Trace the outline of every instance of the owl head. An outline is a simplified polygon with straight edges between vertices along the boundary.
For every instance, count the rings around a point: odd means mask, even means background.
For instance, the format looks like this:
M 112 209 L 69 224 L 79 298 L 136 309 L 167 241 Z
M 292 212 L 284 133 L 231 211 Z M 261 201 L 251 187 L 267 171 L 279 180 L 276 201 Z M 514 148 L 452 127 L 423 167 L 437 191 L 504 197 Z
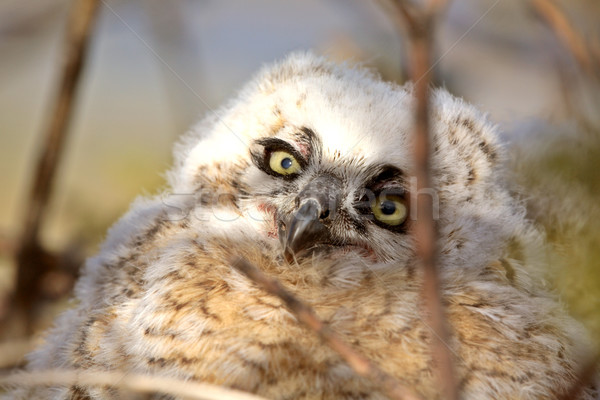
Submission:
M 440 235 L 439 250 L 444 268 L 478 268 L 510 251 L 518 253 L 521 233 L 527 230 L 522 207 L 509 193 L 504 184 L 503 154 L 493 125 L 475 108 L 439 89 L 434 91 L 431 100 L 432 168 L 433 188 L 417 191 L 412 151 L 414 95 L 411 84 L 401 86 L 383 81 L 367 69 L 336 64 L 311 54 L 293 54 L 281 62 L 265 68 L 230 102 L 207 117 L 182 138 L 175 150 L 176 167 L 169 174 L 174 193 L 196 194 L 195 204 L 202 203 L 218 219 L 222 230 L 252 229 L 256 238 L 275 245 L 289 262 L 316 255 L 333 258 L 350 252 L 370 262 L 392 262 L 409 266 L 414 258 L 411 228 L 415 225 L 417 196 L 432 196 Z

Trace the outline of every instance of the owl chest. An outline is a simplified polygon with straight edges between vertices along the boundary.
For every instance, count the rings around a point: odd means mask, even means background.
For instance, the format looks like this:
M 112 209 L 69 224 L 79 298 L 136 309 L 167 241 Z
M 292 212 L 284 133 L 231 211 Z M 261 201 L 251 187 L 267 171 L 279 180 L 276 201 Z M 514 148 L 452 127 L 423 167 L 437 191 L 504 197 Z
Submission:
M 183 377 L 263 393 L 302 390 L 313 387 L 332 391 L 352 387 L 360 391 L 370 384 L 357 378 L 339 356 L 322 343 L 318 336 L 301 325 L 279 299 L 265 293 L 237 274 L 221 276 L 206 274 L 194 282 L 164 290 L 156 302 L 141 305 L 131 321 L 129 341 L 145 345 L 124 347 L 138 350 L 131 358 L 136 361 L 135 369 L 146 371 L 169 371 Z M 403 349 L 415 353 L 426 353 L 426 348 L 416 344 L 422 342 L 423 333 L 412 293 L 397 294 L 381 287 L 359 286 L 341 289 L 331 287 L 313 288 L 300 285 L 296 293 L 312 306 L 320 317 L 324 320 L 346 341 L 375 359 L 390 371 L 399 370 L 398 361 L 406 358 L 394 356 Z M 424 359 L 421 368 L 426 368 L 427 361 L 421 354 L 418 358 Z

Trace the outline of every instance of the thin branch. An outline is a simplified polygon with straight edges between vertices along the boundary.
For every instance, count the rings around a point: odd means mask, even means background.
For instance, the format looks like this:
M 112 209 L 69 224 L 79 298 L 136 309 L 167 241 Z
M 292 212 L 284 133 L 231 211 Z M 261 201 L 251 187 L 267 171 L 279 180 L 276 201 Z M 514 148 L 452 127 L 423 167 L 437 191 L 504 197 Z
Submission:
M 168 377 L 150 375 L 128 374 L 116 372 L 85 370 L 47 370 L 36 372 L 22 372 L 8 375 L 0 376 L 0 386 L 17 386 L 21 387 L 44 386 L 70 386 L 74 385 L 89 386 L 106 386 L 138 393 L 163 393 L 178 397 L 189 399 L 208 400 L 265 400 L 264 398 L 248 393 L 208 384 L 192 382 Z
M 329 326 L 319 318 L 311 307 L 297 298 L 282 286 L 280 282 L 273 278 L 269 277 L 256 267 L 246 260 L 240 257 L 236 257 L 230 261 L 232 266 L 244 274 L 265 291 L 280 298 L 293 313 L 300 322 L 319 335 L 321 339 L 342 357 L 358 375 L 371 379 L 377 386 L 382 387 L 385 393 L 392 399 L 416 400 L 422 398 L 412 390 L 404 386 L 393 377 L 381 370 L 375 363 L 353 349 L 331 330 Z
M 71 113 L 75 93 L 83 67 L 88 39 L 98 2 L 97 0 L 78 0 L 70 17 L 66 41 L 62 79 L 54 109 L 46 136 L 45 145 L 39 157 L 29 203 L 23 238 L 24 243 L 36 242 L 41 222 L 47 207 L 48 201 L 67 132 L 67 126 Z
M 531 0 L 531 3 L 537 12 L 551 28 L 559 39 L 572 54 L 577 62 L 584 71 L 591 76 L 599 72 L 595 69 L 594 60 L 584 38 L 573 26 L 563 11 L 551 0 Z
M 72 107 L 76 90 L 79 82 L 87 48 L 87 43 L 98 4 L 98 0 L 76 0 L 68 24 L 66 38 L 65 52 L 63 56 L 62 78 L 52 116 L 46 135 L 43 147 L 39 156 L 26 211 L 26 217 L 22 236 L 17 256 L 18 268 L 15 302 L 20 312 L 25 312 L 28 316 L 36 299 L 38 280 L 54 265 L 45 263 L 55 260 L 42 247 L 39 242 L 39 231 L 46 212 L 59 161 L 62 153 L 67 132 L 68 123 L 72 114 Z
M 441 0 L 433 0 L 420 9 L 410 5 L 407 1 L 395 0 L 394 3 L 407 31 L 410 45 L 409 61 L 411 78 L 414 82 L 415 106 L 415 123 L 414 142 L 415 174 L 417 181 L 417 198 L 417 218 L 414 230 L 417 257 L 420 261 L 424 273 L 421 294 L 425 307 L 424 314 L 433 333 L 431 349 L 437 370 L 437 375 L 444 398 L 454 400 L 458 398 L 458 391 L 454 371 L 454 363 L 451 350 L 448 346 L 449 331 L 441 297 L 440 283 L 437 268 L 437 239 L 438 235 L 436 222 L 433 213 L 434 209 L 433 198 L 429 193 L 433 186 L 430 174 L 430 137 L 429 114 L 432 44 L 436 19 L 439 13 L 445 8 L 446 2 Z

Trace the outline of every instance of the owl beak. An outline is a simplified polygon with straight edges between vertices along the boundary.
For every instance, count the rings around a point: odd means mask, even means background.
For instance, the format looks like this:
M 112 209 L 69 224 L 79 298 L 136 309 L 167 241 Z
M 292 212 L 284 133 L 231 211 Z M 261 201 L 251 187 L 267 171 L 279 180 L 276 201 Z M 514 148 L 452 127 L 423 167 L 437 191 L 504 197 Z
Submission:
M 309 250 L 319 244 L 327 244 L 332 242 L 332 237 L 326 225 L 329 225 L 339 201 L 339 197 L 341 182 L 336 178 L 329 175 L 325 175 L 316 178 L 303 189 L 296 199 L 297 209 L 288 220 L 279 222 L 279 236 L 286 259 L 290 262 L 299 254 L 305 250 Z
M 321 241 L 328 236 L 328 232 L 325 226 L 318 220 L 321 213 L 321 208 L 315 199 L 307 199 L 300 207 L 293 216 L 283 237 L 280 235 L 280 240 L 284 239 L 283 244 L 285 257 L 290 261 L 293 259 L 292 255 L 295 255 Z M 280 229 L 283 226 L 285 230 L 286 225 L 280 225 Z

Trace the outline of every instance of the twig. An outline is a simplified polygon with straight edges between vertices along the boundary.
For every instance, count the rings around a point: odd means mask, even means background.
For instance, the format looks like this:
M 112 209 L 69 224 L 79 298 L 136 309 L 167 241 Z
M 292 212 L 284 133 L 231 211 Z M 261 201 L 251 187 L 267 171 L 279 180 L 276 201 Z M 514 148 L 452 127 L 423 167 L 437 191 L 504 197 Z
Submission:
M 312 308 L 297 298 L 282 286 L 280 282 L 273 278 L 269 277 L 256 267 L 246 260 L 240 257 L 236 257 L 230 262 L 233 267 L 243 273 L 265 291 L 280 298 L 295 315 L 298 320 L 319 335 L 321 339 L 341 356 L 358 375 L 371 379 L 376 385 L 382 387 L 385 393 L 392 399 L 418 400 L 420 396 L 400 383 L 393 377 L 381 370 L 375 363 L 353 349 L 331 330 L 316 314 Z
M 23 233 L 17 255 L 18 267 L 16 291 L 15 297 L 16 309 L 27 314 L 29 323 L 31 308 L 37 298 L 37 287 L 40 279 L 52 266 L 45 262 L 54 260 L 39 244 L 39 230 L 46 211 L 58 164 L 64 145 L 75 92 L 78 84 L 86 54 L 87 43 L 98 4 L 98 0 L 77 0 L 69 20 L 62 73 L 62 78 L 52 117 L 46 135 L 44 147 L 40 153 L 27 207 Z
M 28 210 L 23 237 L 23 243 L 29 243 L 36 242 L 40 226 L 48 201 L 67 131 L 67 125 L 71 112 L 74 96 L 82 69 L 85 56 L 87 41 L 98 2 L 97 0 L 80 0 L 75 2 L 76 7 L 73 11 L 69 22 L 61 84 L 50 126 L 46 134 L 45 146 L 39 158 L 32 190 L 28 206 Z
M 586 42 L 582 35 L 573 28 L 573 26 L 562 10 L 551 0 L 531 0 L 531 3 L 537 12 L 545 21 L 572 54 L 582 69 L 591 76 L 598 73 L 594 67 L 594 61 Z
M 429 327 L 433 330 L 432 345 L 432 355 L 436 361 L 437 375 L 445 399 L 454 400 L 458 398 L 458 391 L 454 373 L 454 365 L 448 339 L 449 335 L 445 314 L 442 304 L 437 266 L 437 227 L 433 215 L 433 197 L 426 194 L 432 187 L 430 167 L 429 87 L 431 79 L 431 57 L 436 17 L 445 6 L 445 0 L 431 0 L 427 5 L 419 9 L 402 0 L 395 0 L 394 3 L 407 29 L 410 46 L 410 74 L 413 81 L 416 102 L 415 111 L 415 140 L 414 144 L 415 174 L 417 181 L 417 193 L 424 193 L 417 197 L 417 218 L 414 230 L 416 242 L 416 253 L 421 263 L 424 274 L 421 293 L 425 306 L 425 312 Z
M 129 374 L 105 371 L 57 370 L 47 370 L 36 372 L 22 372 L 8 375 L 0 376 L 0 386 L 69 386 L 75 385 L 88 386 L 107 386 L 139 393 L 163 393 L 183 398 L 203 400 L 265 400 L 264 398 L 248 393 L 208 384 L 192 382 L 173 378 L 151 375 Z

